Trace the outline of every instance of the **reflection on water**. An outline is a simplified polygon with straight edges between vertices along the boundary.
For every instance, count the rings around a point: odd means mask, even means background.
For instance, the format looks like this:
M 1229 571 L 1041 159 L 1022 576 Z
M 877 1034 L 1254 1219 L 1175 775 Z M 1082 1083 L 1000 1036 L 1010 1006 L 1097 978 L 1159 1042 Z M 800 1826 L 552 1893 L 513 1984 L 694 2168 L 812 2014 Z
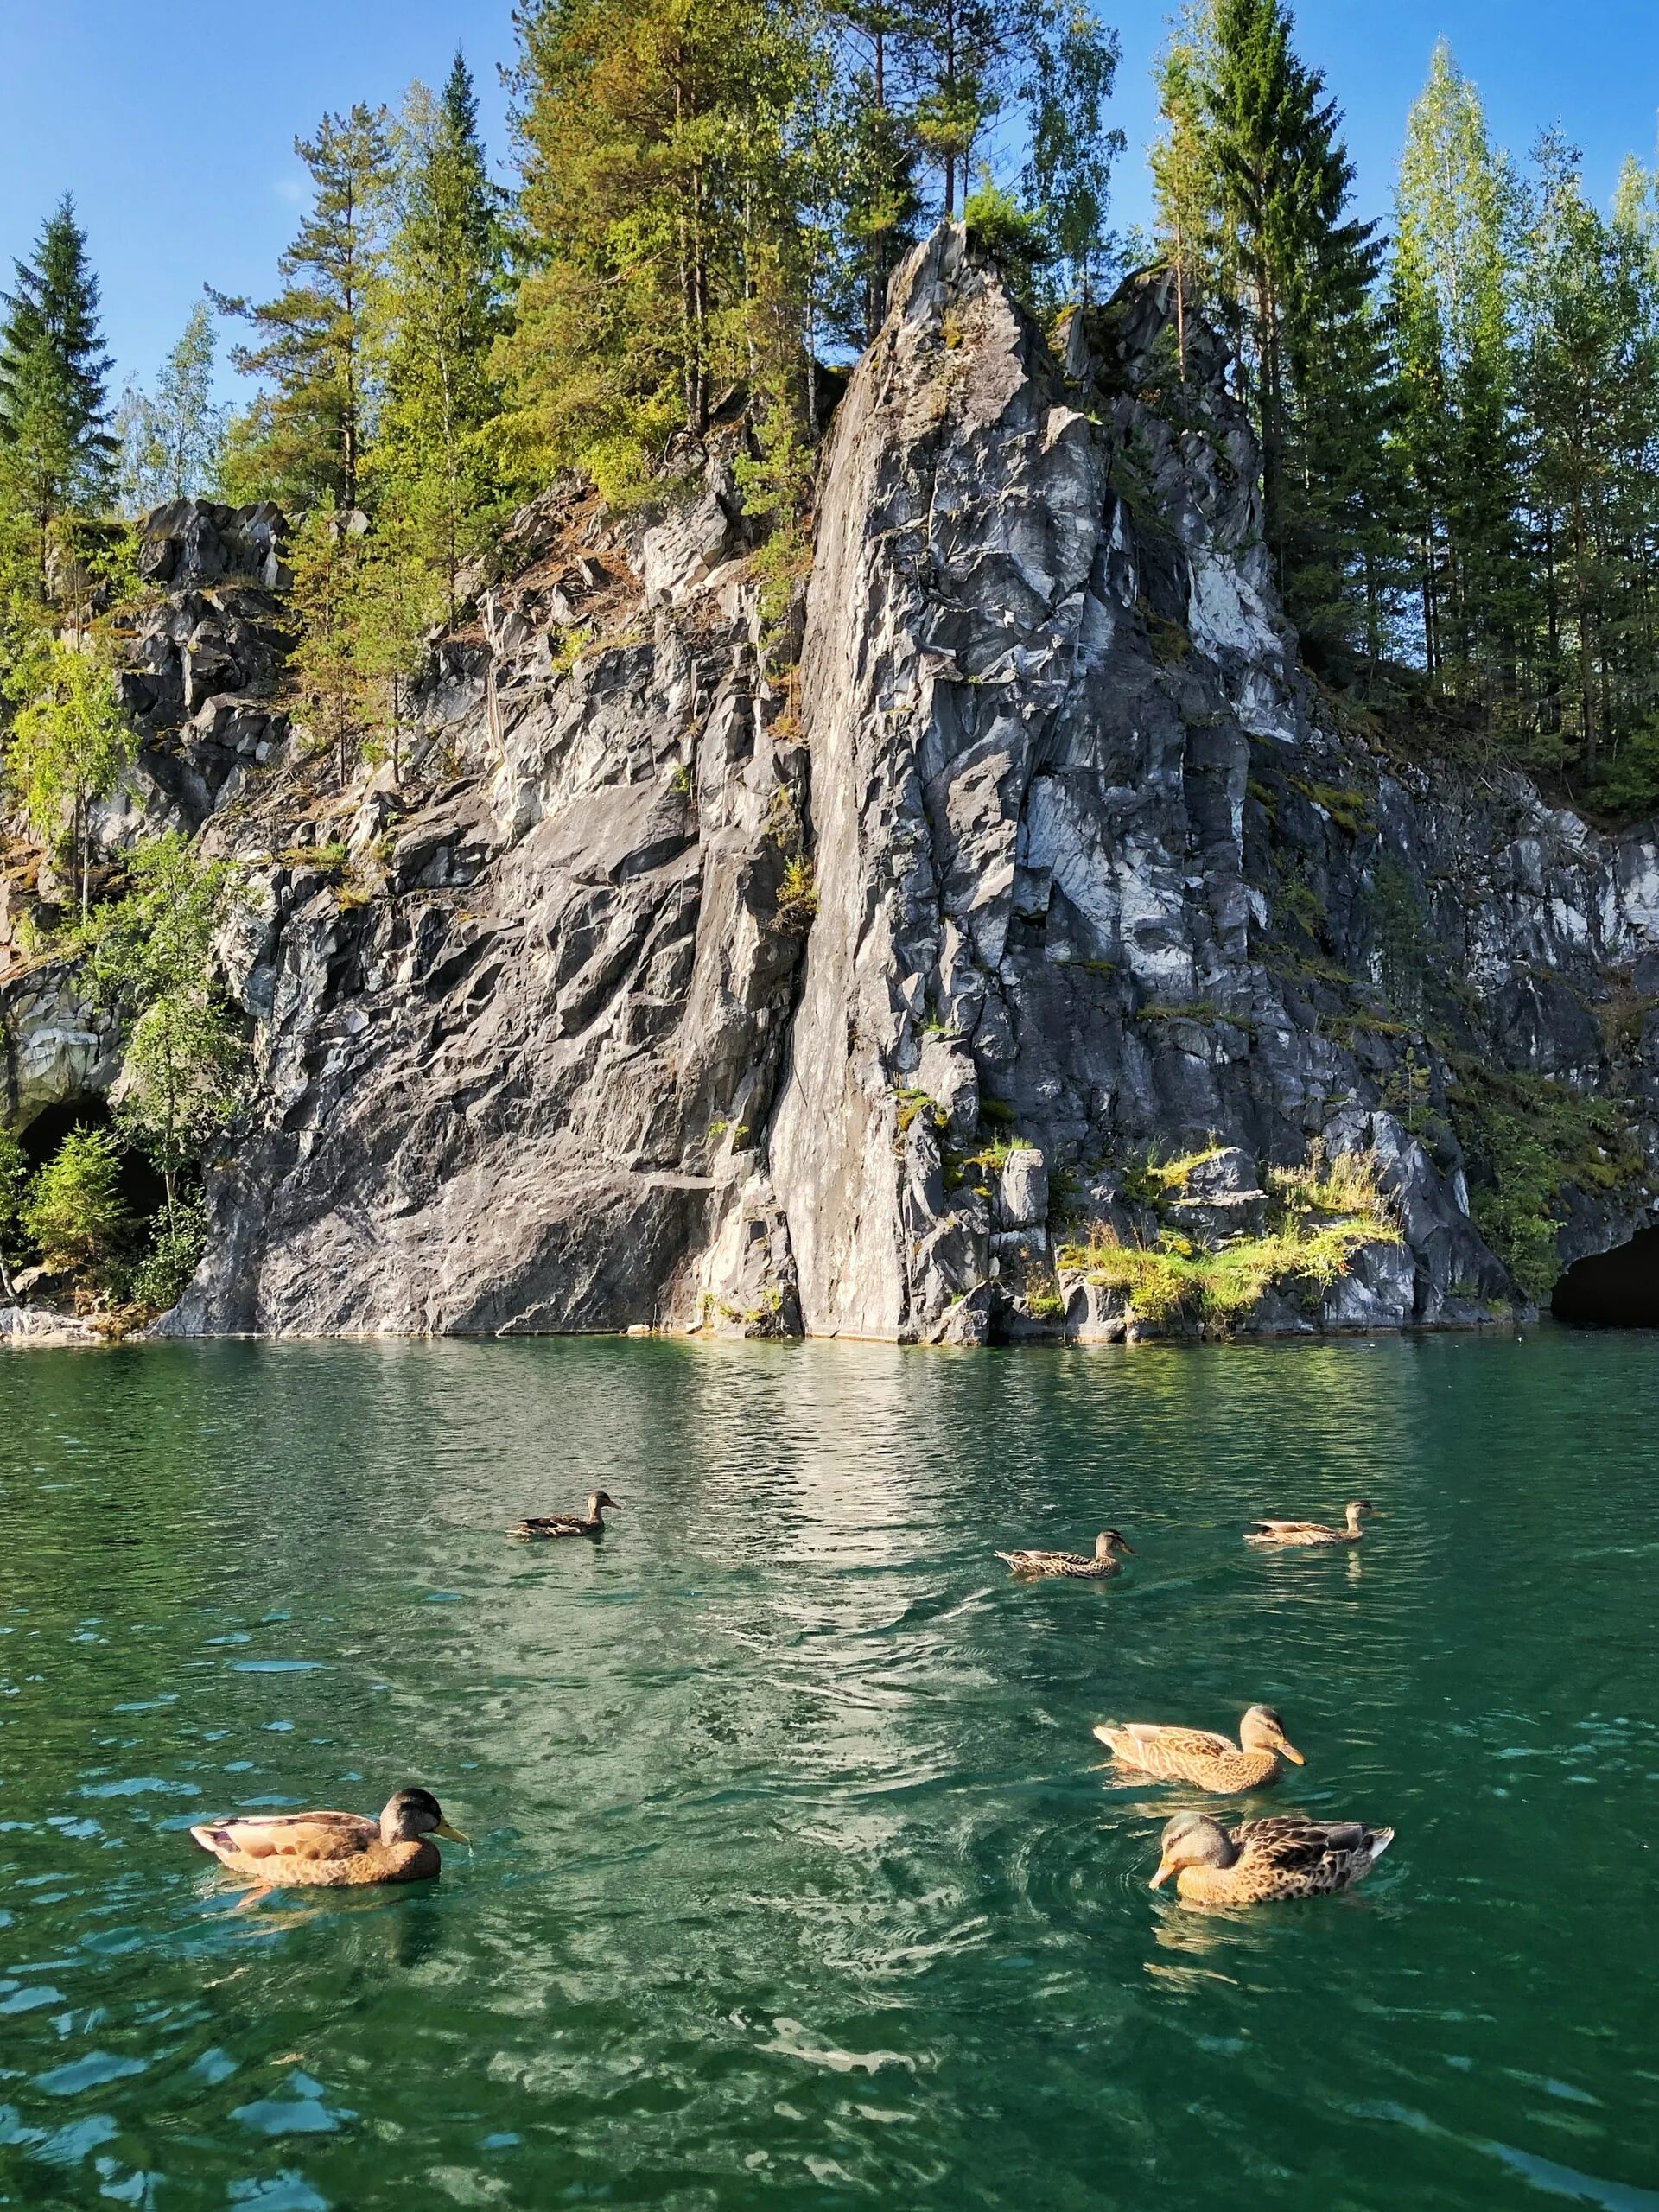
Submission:
M 0 2202 L 311 2208 L 415 2202 L 1199 2207 L 1243 2191 L 1273 2206 L 1367 2207 L 1484 2205 L 1554 2195 L 1655 2212 L 1654 2067 L 1638 1962 L 1650 1942 L 1658 1675 L 1646 1621 L 1654 1560 L 1646 1480 L 1659 1389 L 1650 1339 L 954 1356 L 858 1347 L 582 1344 L 170 1347 L 13 1357 L 0 1377 Z M 1146 1887 L 1177 1792 L 1103 1770 L 1089 1727 L 1105 1713 L 1228 1726 L 1255 1699 L 1279 1704 L 1308 1761 L 1271 1803 L 1391 1821 L 1396 1847 L 1353 1896 L 1274 1913 L 1196 1916 Z M 251 1913 L 185 1834 L 192 1821 L 253 1806 L 378 1805 L 417 1780 L 475 1840 L 423 1890 L 273 1897 Z M 1138 1548 L 1118 1584 L 1022 1586 L 991 1554 L 1013 1544 L 1083 1544 L 1115 1522 Z M 1239 1535 L 1260 1512 L 1335 1514 L 1355 1494 L 1386 1509 L 1358 1554 L 1255 1554 Z M 569 1508 L 600 1483 L 624 1502 L 603 1544 L 523 1548 L 504 1534 L 522 1513 Z

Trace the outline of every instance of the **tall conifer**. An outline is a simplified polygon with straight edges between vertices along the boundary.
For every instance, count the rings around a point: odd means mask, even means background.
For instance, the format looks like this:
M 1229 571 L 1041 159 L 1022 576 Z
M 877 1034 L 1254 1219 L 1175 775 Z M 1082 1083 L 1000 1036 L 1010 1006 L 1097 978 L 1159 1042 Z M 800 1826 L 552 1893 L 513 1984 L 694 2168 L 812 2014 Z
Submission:
M 99 284 L 86 256 L 86 240 L 67 196 L 46 221 L 32 260 L 16 263 L 16 289 L 3 297 L 3 317 L 0 319 L 0 476 L 8 505 L 27 521 L 43 583 L 50 524 L 60 514 L 93 511 L 109 491 L 117 443 L 110 433 L 107 381 L 110 365 L 99 324 Z
M 395 524 L 436 589 L 437 608 L 454 619 L 458 569 L 479 546 L 501 503 L 498 469 L 488 431 L 501 406 L 490 356 L 505 324 L 505 249 L 499 194 L 489 181 L 471 76 L 458 54 L 443 92 L 436 102 L 418 86 L 409 96 L 400 131 L 401 171 L 385 276 L 376 302 L 377 350 L 382 394 L 374 445 L 365 468 L 383 544 Z
M 388 113 L 359 103 L 346 115 L 326 115 L 314 140 L 295 142 L 313 181 L 313 206 L 277 266 L 287 287 L 263 305 L 214 295 L 221 310 L 244 316 L 257 333 L 255 341 L 232 353 L 240 372 L 264 380 L 267 387 L 249 414 L 234 425 L 229 467 L 234 489 L 303 505 L 327 494 L 348 509 L 358 504 L 370 410 L 367 344 L 372 300 L 384 265 L 385 213 L 391 163 Z

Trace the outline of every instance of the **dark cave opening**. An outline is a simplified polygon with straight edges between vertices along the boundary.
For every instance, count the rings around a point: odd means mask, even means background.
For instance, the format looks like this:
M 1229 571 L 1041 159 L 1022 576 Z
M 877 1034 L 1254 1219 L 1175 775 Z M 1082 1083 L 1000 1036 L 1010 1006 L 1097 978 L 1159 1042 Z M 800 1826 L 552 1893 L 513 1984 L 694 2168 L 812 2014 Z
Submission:
M 32 1170 L 37 1170 L 54 1155 L 65 1139 L 74 1128 L 110 1128 L 112 1119 L 106 1099 L 91 1092 L 45 1107 L 19 1134 L 19 1141 Z M 124 1145 L 120 1157 L 120 1190 L 128 1210 L 137 1221 L 147 1221 L 157 1214 L 165 1205 L 165 1188 L 161 1177 L 140 1152 Z
M 1642 1230 L 1628 1242 L 1607 1252 L 1583 1259 L 1567 1269 L 1552 1294 L 1551 1311 L 1556 1319 L 1579 1326 L 1659 1327 L 1659 1226 Z

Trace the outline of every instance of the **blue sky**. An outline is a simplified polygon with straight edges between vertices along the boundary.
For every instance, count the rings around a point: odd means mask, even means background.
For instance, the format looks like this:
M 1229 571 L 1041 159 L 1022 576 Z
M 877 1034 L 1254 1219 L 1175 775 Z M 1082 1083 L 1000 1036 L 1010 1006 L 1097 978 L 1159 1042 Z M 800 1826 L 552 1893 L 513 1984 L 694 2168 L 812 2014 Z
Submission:
M 291 140 L 356 98 L 392 101 L 412 77 L 440 80 L 458 43 L 472 60 L 493 154 L 506 159 L 505 98 L 497 71 L 512 52 L 511 0 L 0 0 L 0 271 L 30 244 L 44 212 L 67 189 L 74 192 L 103 280 L 107 332 L 119 366 L 148 378 L 183 324 L 205 279 L 224 290 L 263 293 L 293 225 L 302 179 Z M 1522 153 L 1542 124 L 1559 121 L 1585 149 L 1592 188 L 1605 196 L 1627 149 L 1653 158 L 1659 95 L 1659 0 L 1303 0 L 1296 11 L 1302 50 L 1324 68 L 1345 111 L 1366 213 L 1384 213 L 1406 110 L 1421 84 L 1434 38 L 1443 30 L 1484 95 L 1499 141 Z M 1154 119 L 1148 72 L 1168 0 L 1103 0 L 1103 11 L 1122 29 L 1125 56 L 1116 116 L 1130 139 L 1117 194 L 1117 220 L 1144 219 L 1148 206 L 1143 151 Z

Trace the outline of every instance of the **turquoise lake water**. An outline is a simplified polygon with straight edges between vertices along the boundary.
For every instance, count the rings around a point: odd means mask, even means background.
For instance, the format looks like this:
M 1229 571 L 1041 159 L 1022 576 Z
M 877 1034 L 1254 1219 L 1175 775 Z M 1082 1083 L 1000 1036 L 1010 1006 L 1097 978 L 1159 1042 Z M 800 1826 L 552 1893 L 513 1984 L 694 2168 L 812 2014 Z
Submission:
M 1080 1353 L 612 1342 L 168 1347 L 15 1355 L 0 1363 L 0 2204 L 262 2208 L 262 2212 L 426 2206 L 1185 2208 L 1659 2207 L 1659 2031 L 1654 2027 L 1659 1715 L 1659 1337 L 1543 1332 L 1527 1342 L 1464 1339 Z M 1395 1825 L 1395 1847 L 1351 1896 L 1248 1914 L 1200 1916 L 1147 1889 L 1160 1825 L 1191 1794 L 1113 1780 L 1089 1731 L 1104 1715 L 1231 1727 L 1253 1700 L 1277 1702 L 1309 1764 L 1240 1811 L 1293 1808 Z M 248 1807 L 378 1806 L 405 1782 L 427 1784 L 474 1840 L 425 1888 L 274 1897 L 251 1911 L 185 1833 L 191 1821 Z M 1020 1586 L 990 1556 L 1010 1543 L 1087 1544 L 1109 1522 L 1138 1548 L 1119 1584 Z M 1358 1554 L 1259 1556 L 1239 1536 L 1258 1512 L 1336 1514 L 1356 1494 L 1384 1509 Z M 624 1502 L 602 1546 L 518 1547 L 504 1533 L 520 1513 L 568 1509 L 601 1483 Z

